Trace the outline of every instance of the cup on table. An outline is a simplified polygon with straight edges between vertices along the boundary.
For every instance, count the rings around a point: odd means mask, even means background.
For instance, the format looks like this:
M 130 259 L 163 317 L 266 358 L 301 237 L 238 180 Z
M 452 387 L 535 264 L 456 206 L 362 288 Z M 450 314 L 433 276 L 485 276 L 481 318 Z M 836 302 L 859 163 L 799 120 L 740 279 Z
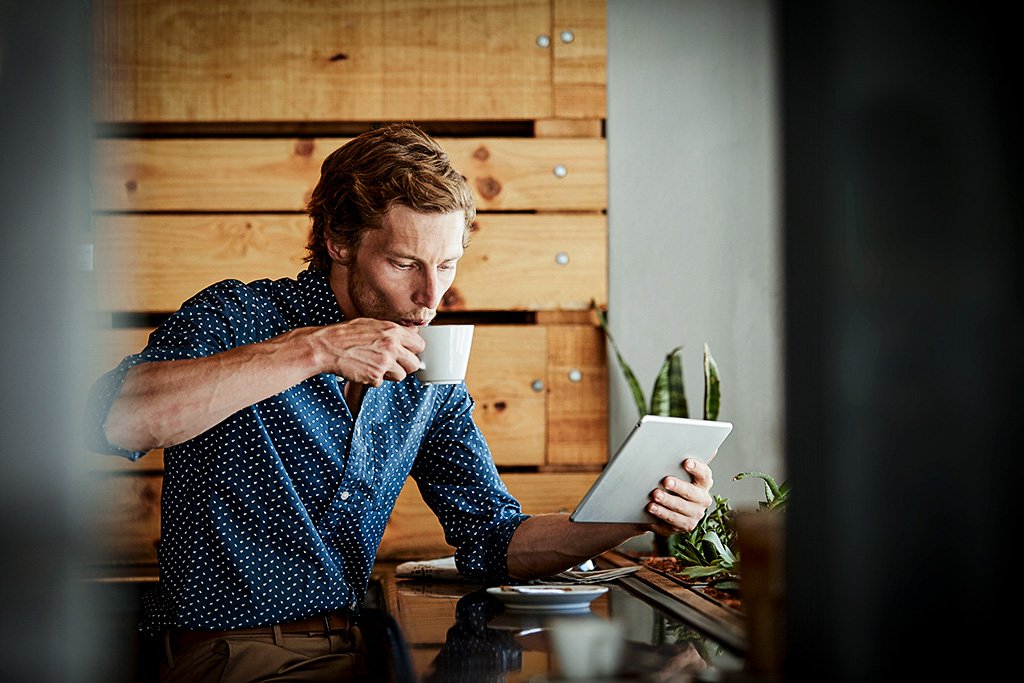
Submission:
M 549 634 L 553 647 L 558 672 L 565 678 L 590 680 L 613 677 L 619 672 L 625 647 L 625 641 L 621 624 L 591 614 L 581 617 L 560 617 L 550 621 Z
M 473 337 L 474 325 L 437 325 L 420 328 L 419 332 L 425 343 L 425 348 L 419 355 L 421 368 L 415 373 L 420 381 L 427 384 L 456 384 L 465 380 Z

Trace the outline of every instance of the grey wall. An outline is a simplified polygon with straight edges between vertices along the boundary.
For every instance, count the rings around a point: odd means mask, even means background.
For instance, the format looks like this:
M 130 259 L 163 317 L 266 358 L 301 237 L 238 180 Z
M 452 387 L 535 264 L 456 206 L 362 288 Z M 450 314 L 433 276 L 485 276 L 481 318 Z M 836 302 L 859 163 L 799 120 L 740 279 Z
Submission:
M 736 425 L 715 462 L 716 491 L 736 506 L 753 505 L 764 497 L 759 481 L 732 482 L 733 474 L 754 468 L 785 479 L 782 437 L 783 403 L 783 352 L 776 82 L 771 4 L 762 0 L 608 0 L 609 285 L 609 320 L 613 333 L 647 393 L 666 352 L 682 343 L 685 379 L 691 416 L 699 417 L 703 398 L 702 347 L 707 342 L 722 374 L 722 408 L 719 417 Z M 614 451 L 638 416 L 618 366 L 610 359 L 610 446 Z

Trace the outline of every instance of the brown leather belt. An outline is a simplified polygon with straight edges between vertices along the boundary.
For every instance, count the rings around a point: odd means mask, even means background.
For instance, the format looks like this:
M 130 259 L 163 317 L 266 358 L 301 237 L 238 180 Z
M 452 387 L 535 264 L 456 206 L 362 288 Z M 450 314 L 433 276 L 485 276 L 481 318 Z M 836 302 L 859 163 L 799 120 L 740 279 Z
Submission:
M 174 629 L 169 631 L 167 643 L 172 651 L 176 652 L 201 643 L 234 636 L 274 636 L 275 625 L 224 630 L 188 630 Z M 348 611 L 337 610 L 311 617 L 276 625 L 282 634 L 325 635 L 350 629 L 355 622 Z

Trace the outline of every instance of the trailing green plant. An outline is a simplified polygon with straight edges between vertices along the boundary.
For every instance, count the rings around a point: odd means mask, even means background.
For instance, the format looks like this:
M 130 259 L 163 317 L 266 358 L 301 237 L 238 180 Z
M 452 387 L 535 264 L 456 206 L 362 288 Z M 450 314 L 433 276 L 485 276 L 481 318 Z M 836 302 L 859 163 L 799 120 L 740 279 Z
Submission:
M 678 533 L 670 536 L 668 546 L 669 554 L 683 564 L 684 568 L 678 575 L 691 580 L 703 579 L 723 590 L 737 589 L 740 564 L 734 513 L 725 497 L 713 495 L 714 505 L 708 509 L 701 521 L 694 530 L 687 534 Z M 758 509 L 764 511 L 778 510 L 786 505 L 788 497 L 788 487 L 785 481 L 779 485 L 771 475 L 761 472 L 743 472 L 734 476 L 734 481 L 753 477 L 762 479 L 765 486 L 765 500 L 759 502 Z
M 708 509 L 700 523 L 690 533 L 675 533 L 668 538 L 668 551 L 670 555 L 683 563 L 685 567 L 680 573 L 686 579 L 707 579 L 733 574 L 738 562 L 738 552 L 734 549 L 736 545 L 736 534 L 733 511 L 725 497 L 713 495 L 714 505 Z

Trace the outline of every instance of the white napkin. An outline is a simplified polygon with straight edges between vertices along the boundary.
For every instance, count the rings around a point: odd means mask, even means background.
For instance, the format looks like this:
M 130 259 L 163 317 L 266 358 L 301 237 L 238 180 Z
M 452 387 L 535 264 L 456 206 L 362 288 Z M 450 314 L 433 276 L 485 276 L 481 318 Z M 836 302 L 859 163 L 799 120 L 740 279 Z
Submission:
M 440 580 L 463 580 L 456 567 L 454 555 L 431 560 L 408 561 L 397 566 L 395 572 L 397 578 L 426 578 Z

